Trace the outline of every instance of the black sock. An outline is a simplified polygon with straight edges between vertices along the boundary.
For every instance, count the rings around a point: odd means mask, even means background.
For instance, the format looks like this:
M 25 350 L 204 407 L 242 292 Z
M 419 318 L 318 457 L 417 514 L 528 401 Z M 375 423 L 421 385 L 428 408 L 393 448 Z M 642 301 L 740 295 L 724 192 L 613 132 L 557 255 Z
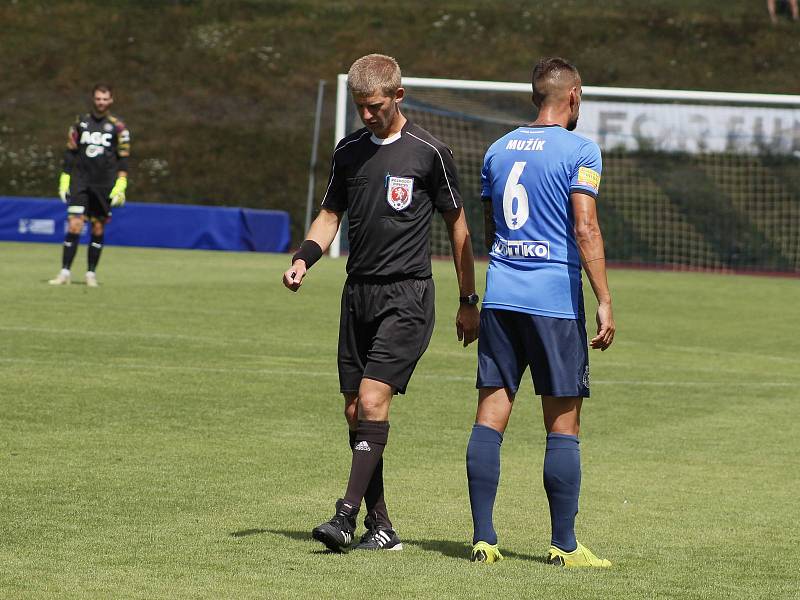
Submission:
M 374 524 L 387 528 L 392 528 L 392 524 L 389 518 L 384 496 L 383 471 L 383 458 L 381 457 L 370 480 L 364 496 L 364 502 L 366 507 L 367 515 Z M 352 451 L 356 442 L 356 431 L 349 429 L 349 444 Z
M 351 470 L 347 488 L 344 498 L 345 502 L 356 507 L 360 505 L 378 464 L 381 460 L 384 449 L 388 439 L 389 421 L 365 421 L 359 420 L 356 432 L 352 456 Z
M 95 272 L 99 261 L 103 246 L 104 236 L 103 234 L 99 235 L 91 235 L 91 241 L 88 250 L 88 271 Z
M 383 467 L 383 457 L 381 457 L 370 480 L 364 496 L 364 501 L 368 515 L 375 525 L 386 528 L 393 528 L 389 518 L 384 496 Z
M 80 235 L 79 233 L 73 233 L 67 232 L 63 245 L 62 264 L 62 268 L 68 270 L 70 269 L 78 248 Z

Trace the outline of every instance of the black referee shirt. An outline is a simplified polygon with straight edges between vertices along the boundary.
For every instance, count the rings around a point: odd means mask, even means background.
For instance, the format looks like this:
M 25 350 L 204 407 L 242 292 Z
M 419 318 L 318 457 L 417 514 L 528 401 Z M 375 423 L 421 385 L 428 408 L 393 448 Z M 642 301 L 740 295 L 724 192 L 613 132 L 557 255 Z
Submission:
M 434 209 L 443 212 L 462 207 L 462 201 L 458 188 L 456 168 L 450 149 L 422 128 L 408 121 L 397 136 L 382 140 L 373 136 L 366 127 L 342 139 L 334 151 L 329 183 L 321 207 L 337 212 L 347 211 L 349 222 L 349 242 L 350 252 L 347 264 L 347 274 L 354 277 L 422 278 L 431 277 L 429 241 L 431 222 Z

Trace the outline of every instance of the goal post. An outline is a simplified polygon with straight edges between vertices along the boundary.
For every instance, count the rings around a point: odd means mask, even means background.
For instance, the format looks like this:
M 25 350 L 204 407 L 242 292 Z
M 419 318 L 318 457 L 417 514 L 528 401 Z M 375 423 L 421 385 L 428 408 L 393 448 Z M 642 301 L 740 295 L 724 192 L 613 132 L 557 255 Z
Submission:
M 668 268 L 679 270 L 760 271 L 800 274 L 800 96 L 742 93 L 584 86 L 577 133 L 596 141 L 603 151 L 603 174 L 598 204 L 608 260 L 616 264 Z M 460 186 L 477 256 L 485 255 L 480 197 L 480 172 L 485 151 L 494 140 L 535 117 L 530 83 L 499 82 L 403 77 L 403 113 L 453 149 L 459 174 Z M 347 90 L 346 75 L 338 75 L 335 141 L 361 127 Z M 433 217 L 431 249 L 434 256 L 451 253 L 443 220 Z M 347 247 L 338 234 L 329 256 L 336 257 Z

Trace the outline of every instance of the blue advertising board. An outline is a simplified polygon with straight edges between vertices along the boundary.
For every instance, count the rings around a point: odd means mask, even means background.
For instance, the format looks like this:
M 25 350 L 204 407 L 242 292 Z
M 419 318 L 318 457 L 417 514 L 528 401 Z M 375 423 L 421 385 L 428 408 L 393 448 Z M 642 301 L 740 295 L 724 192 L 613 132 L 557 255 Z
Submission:
M 112 218 L 106 230 L 105 242 L 110 245 L 194 249 L 272 252 L 286 252 L 290 242 L 289 214 L 281 211 L 228 207 L 212 207 L 191 205 L 142 203 L 129 202 L 123 207 L 114 209 Z M 0 240 L 59 243 L 63 242 L 66 224 L 66 207 L 57 199 L 0 196 Z

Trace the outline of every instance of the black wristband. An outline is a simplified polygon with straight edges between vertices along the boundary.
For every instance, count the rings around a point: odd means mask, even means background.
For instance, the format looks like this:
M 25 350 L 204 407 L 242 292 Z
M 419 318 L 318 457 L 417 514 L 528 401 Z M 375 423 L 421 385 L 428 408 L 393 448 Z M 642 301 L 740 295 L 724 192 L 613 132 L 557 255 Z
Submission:
M 310 269 L 312 265 L 316 263 L 322 256 L 322 249 L 318 243 L 310 239 L 306 239 L 302 243 L 299 249 L 292 257 L 292 263 L 299 259 L 303 260 L 306 265 L 306 269 Z

